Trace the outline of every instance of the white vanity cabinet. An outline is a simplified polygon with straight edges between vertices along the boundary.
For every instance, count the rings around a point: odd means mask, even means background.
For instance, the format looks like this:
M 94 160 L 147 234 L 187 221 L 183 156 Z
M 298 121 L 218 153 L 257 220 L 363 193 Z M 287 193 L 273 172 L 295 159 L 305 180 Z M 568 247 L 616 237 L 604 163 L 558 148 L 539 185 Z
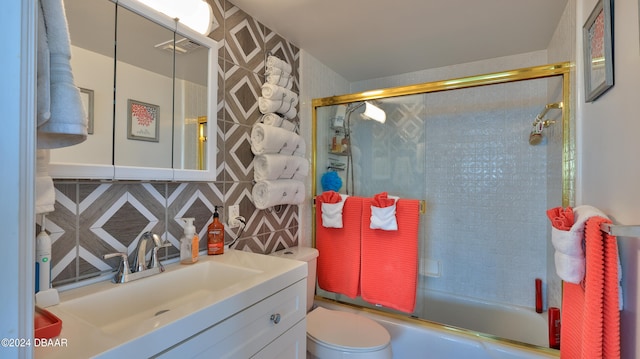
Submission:
M 306 358 L 306 279 L 303 279 L 255 303 L 251 303 L 244 309 L 179 343 L 158 355 L 157 358 L 271 358 L 277 359 L 296 358 Z

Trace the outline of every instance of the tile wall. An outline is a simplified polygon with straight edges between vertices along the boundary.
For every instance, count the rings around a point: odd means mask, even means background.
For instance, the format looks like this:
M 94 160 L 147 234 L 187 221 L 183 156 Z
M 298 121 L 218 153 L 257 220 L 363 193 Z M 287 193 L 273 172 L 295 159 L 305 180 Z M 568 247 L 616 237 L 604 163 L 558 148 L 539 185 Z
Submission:
M 118 259 L 103 260 L 101 255 L 113 252 L 134 251 L 140 234 L 150 229 L 174 245 L 161 253 L 165 259 L 177 256 L 182 228 L 180 217 L 194 217 L 197 232 L 201 235 L 200 249 L 204 251 L 206 226 L 211 222 L 214 205 L 240 204 L 240 213 L 247 219 L 247 226 L 232 248 L 259 253 L 268 253 L 297 244 L 299 239 L 299 223 L 298 206 L 283 206 L 277 210 L 257 210 L 250 201 L 253 177 L 252 156 L 249 140 L 251 127 L 260 117 L 257 101 L 264 78 L 264 62 L 266 54 L 270 52 L 292 64 L 295 81 L 293 90 L 299 92 L 299 49 L 226 0 L 206 0 L 212 7 L 214 15 L 214 28 L 209 36 L 219 42 L 218 76 L 218 146 L 216 178 L 209 182 L 144 182 L 55 180 L 56 196 L 55 211 L 47 216 L 46 227 L 52 238 L 52 275 L 54 286 L 67 284 L 110 272 L 118 265 Z M 237 229 L 226 228 L 227 242 L 236 236 Z M 226 222 L 224 209 L 220 217 Z

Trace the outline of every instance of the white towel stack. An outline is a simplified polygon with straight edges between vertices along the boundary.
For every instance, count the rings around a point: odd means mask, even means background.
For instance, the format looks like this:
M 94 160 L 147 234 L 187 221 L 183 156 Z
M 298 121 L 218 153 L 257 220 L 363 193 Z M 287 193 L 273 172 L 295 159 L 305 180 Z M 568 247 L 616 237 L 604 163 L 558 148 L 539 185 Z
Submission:
M 280 114 L 286 118 L 291 119 L 297 116 L 298 95 L 291 90 L 293 83 L 292 68 L 290 64 L 274 56 L 268 55 L 266 63 L 265 78 L 265 82 L 262 88 L 262 95 L 259 99 L 259 109 L 263 114 L 274 113 Z
M 294 123 L 288 120 L 297 117 L 298 94 L 291 90 L 293 83 L 291 72 L 291 65 L 276 57 L 269 55 L 266 62 L 265 79 L 258 102 L 259 108 L 263 116 L 253 127 L 251 133 L 251 150 L 255 156 L 253 161 L 255 185 L 252 190 L 252 200 L 257 209 L 264 209 L 278 205 L 302 203 L 305 197 L 304 181 L 309 171 L 309 161 L 304 157 L 306 153 L 306 144 L 303 138 L 296 133 L 296 127 Z

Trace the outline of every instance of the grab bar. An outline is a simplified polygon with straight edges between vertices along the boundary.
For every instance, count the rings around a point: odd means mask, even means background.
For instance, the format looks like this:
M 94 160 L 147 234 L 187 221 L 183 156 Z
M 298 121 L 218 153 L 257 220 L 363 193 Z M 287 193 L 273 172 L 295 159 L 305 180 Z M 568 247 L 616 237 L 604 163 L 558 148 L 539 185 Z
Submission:
M 609 223 L 604 223 L 600 225 L 600 230 L 610 235 L 626 237 L 640 237 L 640 225 L 616 225 Z

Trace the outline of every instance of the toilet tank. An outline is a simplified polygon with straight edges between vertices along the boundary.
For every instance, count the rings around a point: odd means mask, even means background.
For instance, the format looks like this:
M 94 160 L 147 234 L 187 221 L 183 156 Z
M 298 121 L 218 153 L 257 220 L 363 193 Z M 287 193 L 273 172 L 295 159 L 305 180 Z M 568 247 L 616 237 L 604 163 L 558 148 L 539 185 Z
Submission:
M 271 253 L 270 255 L 307 262 L 308 266 L 307 289 L 307 312 L 310 310 L 313 304 L 316 284 L 316 276 L 317 258 L 319 253 L 316 248 L 308 247 L 292 247 Z

